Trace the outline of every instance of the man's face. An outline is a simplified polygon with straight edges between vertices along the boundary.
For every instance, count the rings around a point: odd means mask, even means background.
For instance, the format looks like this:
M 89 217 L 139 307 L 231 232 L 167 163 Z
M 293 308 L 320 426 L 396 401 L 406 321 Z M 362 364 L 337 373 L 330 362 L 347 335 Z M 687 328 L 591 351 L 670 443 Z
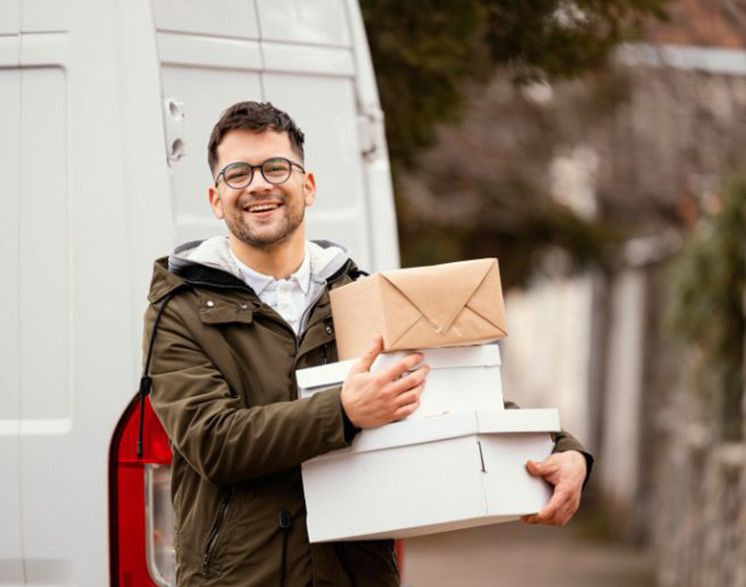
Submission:
M 235 189 L 227 185 L 221 175 L 217 187 L 211 187 L 209 191 L 210 203 L 217 218 L 225 220 L 231 235 L 250 246 L 264 250 L 270 250 L 276 246 L 293 239 L 304 242 L 304 215 L 306 207 L 312 205 L 315 197 L 315 181 L 312 173 L 304 173 L 293 164 L 290 176 L 284 183 L 277 185 L 267 182 L 259 169 L 255 169 L 251 183 L 245 188 Z M 297 154 L 293 151 L 287 133 L 278 133 L 270 130 L 260 133 L 244 130 L 234 130 L 227 133 L 218 147 L 218 166 L 214 173 L 218 173 L 227 165 L 238 162 L 258 165 L 268 159 L 282 157 L 302 165 Z

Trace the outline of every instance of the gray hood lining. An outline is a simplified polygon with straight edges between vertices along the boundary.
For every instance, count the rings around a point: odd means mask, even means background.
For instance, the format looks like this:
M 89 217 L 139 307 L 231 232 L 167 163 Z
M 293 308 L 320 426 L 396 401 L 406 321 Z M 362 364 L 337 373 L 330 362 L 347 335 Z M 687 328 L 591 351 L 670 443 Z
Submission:
M 216 236 L 205 240 L 189 242 L 177 247 L 168 260 L 169 270 L 173 271 L 195 264 L 201 265 L 222 271 L 242 280 L 241 273 L 231 253 L 229 239 L 225 236 Z M 349 251 L 340 245 L 325 240 L 307 241 L 307 249 L 310 255 L 311 273 L 312 279 L 317 282 L 324 282 L 342 268 L 349 258 Z

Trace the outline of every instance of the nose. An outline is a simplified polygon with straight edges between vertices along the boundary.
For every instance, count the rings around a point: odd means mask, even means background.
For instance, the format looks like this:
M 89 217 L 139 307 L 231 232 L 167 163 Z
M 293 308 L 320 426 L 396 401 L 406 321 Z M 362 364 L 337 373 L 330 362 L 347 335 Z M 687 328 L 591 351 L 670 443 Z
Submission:
M 245 189 L 248 193 L 265 193 L 271 190 L 274 186 L 266 180 L 260 170 L 256 169 L 253 174 L 251 181 Z

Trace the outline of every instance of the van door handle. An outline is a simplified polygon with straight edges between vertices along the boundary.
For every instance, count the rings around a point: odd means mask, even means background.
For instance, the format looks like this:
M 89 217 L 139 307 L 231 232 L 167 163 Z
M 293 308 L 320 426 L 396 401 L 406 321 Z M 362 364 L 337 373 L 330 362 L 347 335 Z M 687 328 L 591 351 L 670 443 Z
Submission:
M 183 127 L 183 122 L 185 114 L 183 103 L 173 98 L 167 98 L 163 100 L 163 114 L 165 131 L 167 160 L 171 167 L 185 156 L 185 145 Z

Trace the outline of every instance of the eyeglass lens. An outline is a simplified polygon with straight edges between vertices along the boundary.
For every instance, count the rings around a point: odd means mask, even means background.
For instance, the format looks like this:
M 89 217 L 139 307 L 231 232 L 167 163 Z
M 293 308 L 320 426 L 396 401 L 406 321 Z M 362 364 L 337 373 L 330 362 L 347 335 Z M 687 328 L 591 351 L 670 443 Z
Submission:
M 289 177 L 291 173 L 291 162 L 283 158 L 273 158 L 265 161 L 259 166 L 253 166 L 240 162 L 232 164 L 226 167 L 223 174 L 227 185 L 235 189 L 243 188 L 250 184 L 252 180 L 255 167 L 259 168 L 265 180 L 270 183 L 275 184 L 279 184 L 285 182 Z

